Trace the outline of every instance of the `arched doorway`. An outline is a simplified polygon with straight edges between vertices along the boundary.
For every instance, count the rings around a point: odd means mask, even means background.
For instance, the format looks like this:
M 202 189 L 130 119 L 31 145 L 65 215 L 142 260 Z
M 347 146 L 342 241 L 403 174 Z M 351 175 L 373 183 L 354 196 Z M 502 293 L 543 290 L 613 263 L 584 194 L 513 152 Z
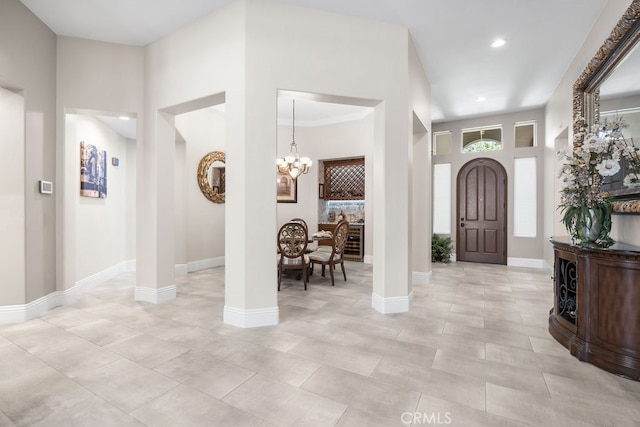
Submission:
M 462 261 L 499 264 L 506 265 L 507 257 L 507 241 L 506 236 L 507 214 L 507 176 L 504 167 L 497 161 L 487 158 L 479 158 L 466 163 L 460 170 L 457 180 L 457 260 Z

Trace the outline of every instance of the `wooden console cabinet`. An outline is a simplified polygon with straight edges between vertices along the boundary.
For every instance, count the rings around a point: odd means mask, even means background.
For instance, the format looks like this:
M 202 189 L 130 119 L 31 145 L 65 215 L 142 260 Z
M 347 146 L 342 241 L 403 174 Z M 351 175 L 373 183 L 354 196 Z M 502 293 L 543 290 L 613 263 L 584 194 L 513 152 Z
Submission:
M 555 255 L 553 280 L 554 284 L 554 304 L 549 317 L 549 332 L 556 340 L 569 349 L 570 353 L 582 361 L 587 362 L 611 372 L 640 382 L 640 247 L 616 243 L 611 248 L 584 247 L 572 245 L 567 237 L 555 237 L 551 239 Z

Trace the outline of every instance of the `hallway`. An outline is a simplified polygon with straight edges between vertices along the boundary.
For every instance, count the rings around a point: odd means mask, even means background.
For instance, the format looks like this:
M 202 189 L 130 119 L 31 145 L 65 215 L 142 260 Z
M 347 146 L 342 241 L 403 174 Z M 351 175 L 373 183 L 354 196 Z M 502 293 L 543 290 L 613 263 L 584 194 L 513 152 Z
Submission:
M 70 306 L 55 309 L 45 316 L 22 324 L 0 325 L 0 426 L 186 426 L 380 426 L 423 425 L 437 421 L 456 426 L 515 426 L 640 425 L 640 383 L 622 379 L 575 359 L 547 333 L 547 316 L 552 304 L 552 286 L 548 271 L 468 263 L 434 264 L 431 284 L 414 286 L 413 306 L 408 314 L 382 315 L 371 308 L 372 265 L 348 261 L 346 283 L 338 276 L 335 287 L 315 272 L 305 293 L 301 282 L 285 279 L 279 297 L 280 325 L 246 330 L 223 324 L 224 267 L 201 271 L 177 278 L 178 297 L 170 303 L 154 305 L 133 301 L 134 275 L 125 275 L 85 292 Z

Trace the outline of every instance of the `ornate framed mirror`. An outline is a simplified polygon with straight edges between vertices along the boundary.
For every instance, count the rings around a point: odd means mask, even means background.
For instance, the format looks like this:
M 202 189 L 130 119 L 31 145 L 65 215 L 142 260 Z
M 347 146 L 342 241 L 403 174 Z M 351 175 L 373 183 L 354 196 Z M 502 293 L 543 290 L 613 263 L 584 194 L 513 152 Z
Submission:
M 632 129 L 640 129 L 640 81 L 637 77 L 640 73 L 640 48 L 637 48 L 640 40 L 640 0 L 633 0 L 609 36 L 588 64 L 574 84 L 573 89 L 573 124 L 574 146 L 579 146 L 582 142 L 579 137 L 582 131 L 581 118 L 590 126 L 598 123 L 604 118 L 621 116 L 628 122 L 628 116 L 634 116 L 633 120 L 638 120 L 638 125 L 631 126 Z M 640 214 L 640 187 L 626 188 L 621 184 L 611 187 L 608 193 L 617 199 L 614 203 L 614 212 Z M 636 145 L 640 145 L 640 130 L 634 135 L 624 135 L 633 139 Z M 622 182 L 621 176 L 616 182 Z
M 206 198 L 215 203 L 225 203 L 226 178 L 225 169 L 225 153 L 220 151 L 213 151 L 204 156 L 199 163 L 197 173 L 198 184 L 201 191 Z

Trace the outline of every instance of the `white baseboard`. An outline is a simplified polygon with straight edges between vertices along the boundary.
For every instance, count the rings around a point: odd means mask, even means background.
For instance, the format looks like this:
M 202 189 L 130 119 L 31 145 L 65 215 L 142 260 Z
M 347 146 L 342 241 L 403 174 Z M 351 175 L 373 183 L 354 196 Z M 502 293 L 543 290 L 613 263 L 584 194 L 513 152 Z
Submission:
M 89 289 L 117 276 L 124 273 L 135 272 L 136 270 L 136 259 L 121 262 L 113 266 L 106 268 L 106 269 L 84 278 L 75 283 L 74 287 L 70 288 L 76 293 Z
M 0 324 L 18 323 L 27 321 L 42 316 L 52 309 L 61 306 L 67 305 L 74 301 L 76 295 L 123 273 L 131 272 L 135 271 L 136 265 L 136 260 L 127 260 L 78 281 L 71 287 L 63 291 L 55 291 L 26 304 L 21 304 L 4 306 L 0 306 Z
M 366 264 L 373 264 L 373 256 L 371 255 L 365 255 L 363 259 L 363 262 Z
M 380 296 L 375 293 L 372 293 L 372 307 L 382 314 L 402 313 L 409 312 L 410 306 L 413 299 L 413 292 L 406 296 L 385 298 Z
M 279 321 L 279 308 L 277 307 L 256 309 L 241 309 L 225 305 L 223 315 L 223 321 L 226 324 L 243 328 L 247 328 L 278 325 Z
M 154 304 L 160 304 L 172 300 L 176 298 L 177 290 L 176 284 L 160 288 L 156 288 L 140 287 L 136 286 L 134 292 L 134 300 L 137 301 L 146 302 Z
M 532 268 L 540 269 L 545 268 L 545 263 L 543 259 L 520 258 L 508 257 L 507 260 L 507 266 L 519 267 Z
M 429 284 L 432 276 L 432 272 L 421 272 L 413 271 L 412 274 L 412 283 L 418 285 L 422 285 Z
M 56 307 L 61 306 L 67 303 L 74 288 L 64 291 L 57 291 L 37 299 L 27 304 L 10 305 L 6 306 L 0 306 L 0 324 L 21 323 L 36 318 L 45 314 L 50 310 Z
M 192 272 L 213 268 L 225 265 L 225 256 L 220 257 L 212 258 L 195 261 L 189 262 L 187 264 L 187 272 L 191 273 Z

